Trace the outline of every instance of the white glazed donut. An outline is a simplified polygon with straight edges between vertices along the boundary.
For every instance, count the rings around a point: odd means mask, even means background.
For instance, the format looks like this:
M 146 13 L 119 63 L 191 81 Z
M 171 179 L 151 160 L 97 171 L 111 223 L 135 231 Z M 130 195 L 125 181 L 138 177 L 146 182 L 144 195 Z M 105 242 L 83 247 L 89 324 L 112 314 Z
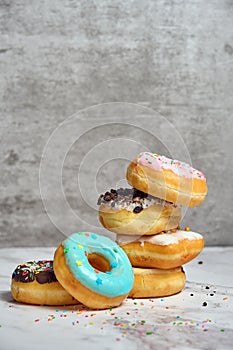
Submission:
M 165 269 L 175 268 L 185 264 L 195 258 L 202 250 L 204 246 L 204 239 L 201 234 L 189 231 L 189 228 L 186 228 L 186 231 L 181 230 L 171 233 L 163 233 L 151 236 L 137 236 L 117 235 L 117 242 L 126 253 L 130 260 L 132 265 L 136 267 L 141 267 Z

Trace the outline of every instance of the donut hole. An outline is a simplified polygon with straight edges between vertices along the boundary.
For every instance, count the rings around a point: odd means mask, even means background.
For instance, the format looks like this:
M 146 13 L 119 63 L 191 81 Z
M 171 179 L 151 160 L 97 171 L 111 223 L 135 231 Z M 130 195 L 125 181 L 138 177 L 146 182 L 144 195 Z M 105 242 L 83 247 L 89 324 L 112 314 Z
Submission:
M 102 272 L 106 272 L 111 271 L 111 267 L 109 262 L 103 255 L 95 253 L 92 253 L 88 255 L 88 260 L 90 264 L 93 268 L 98 270 Z

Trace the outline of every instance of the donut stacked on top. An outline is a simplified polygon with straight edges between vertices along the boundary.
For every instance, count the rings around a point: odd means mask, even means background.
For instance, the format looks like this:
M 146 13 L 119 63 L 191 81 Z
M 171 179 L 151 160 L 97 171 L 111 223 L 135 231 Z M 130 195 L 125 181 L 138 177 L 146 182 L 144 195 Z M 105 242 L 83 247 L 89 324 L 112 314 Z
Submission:
M 207 191 L 207 187 L 205 175 L 200 171 L 193 168 L 188 164 L 180 161 L 171 159 L 164 156 L 147 152 L 142 152 L 132 161 L 128 167 L 126 176 L 129 184 L 140 190 L 179 205 L 190 207 L 199 206 L 205 198 Z
M 191 232 L 189 228 L 183 230 L 179 228 L 181 217 L 181 206 L 193 207 L 202 203 L 207 193 L 206 179 L 203 173 L 182 162 L 148 152 L 142 152 L 132 161 L 128 167 L 126 176 L 129 183 L 133 188 L 112 189 L 99 197 L 98 202 L 99 206 L 99 219 L 103 226 L 113 232 L 117 233 L 117 242 L 124 250 L 130 259 L 134 272 L 134 284 L 129 296 L 134 297 L 161 297 L 174 294 L 182 290 L 185 285 L 185 274 L 182 266 L 196 257 L 202 250 L 204 246 L 204 239 L 199 233 Z
M 162 231 L 176 228 L 179 224 L 181 217 L 181 209 L 177 205 L 162 199 L 150 195 L 134 188 L 121 188 L 116 190 L 112 189 L 99 197 L 98 202 L 99 206 L 99 219 L 103 226 L 111 231 L 119 234 L 136 235 L 151 235 Z

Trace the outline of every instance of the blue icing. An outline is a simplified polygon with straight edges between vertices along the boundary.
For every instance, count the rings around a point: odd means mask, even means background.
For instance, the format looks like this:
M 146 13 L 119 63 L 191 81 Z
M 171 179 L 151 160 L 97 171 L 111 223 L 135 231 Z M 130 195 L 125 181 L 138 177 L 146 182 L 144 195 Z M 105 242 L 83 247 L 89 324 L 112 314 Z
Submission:
M 133 286 L 134 276 L 131 264 L 125 252 L 113 241 L 107 237 L 98 235 L 90 232 L 79 232 L 73 234 L 62 243 L 64 249 L 66 262 L 74 276 L 85 286 L 96 293 L 111 297 L 113 297 L 129 293 Z M 87 255 L 91 253 L 96 253 L 105 257 L 109 262 L 112 270 L 108 272 L 97 272 L 89 263 Z

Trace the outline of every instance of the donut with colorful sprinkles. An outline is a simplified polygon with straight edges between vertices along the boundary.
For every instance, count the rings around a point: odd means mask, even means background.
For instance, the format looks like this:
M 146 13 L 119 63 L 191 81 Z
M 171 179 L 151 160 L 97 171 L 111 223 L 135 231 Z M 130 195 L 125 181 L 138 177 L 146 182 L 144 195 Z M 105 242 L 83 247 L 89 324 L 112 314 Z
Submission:
M 61 285 L 58 281 L 54 273 L 53 266 L 53 261 L 49 260 L 40 260 L 38 261 L 34 261 L 24 262 L 16 267 L 12 275 L 11 287 L 11 291 L 13 299 L 19 302 L 31 304 L 42 305 L 67 305 L 78 304 L 77 300 L 70 295 Z
M 119 306 L 127 296 L 133 286 L 134 276 L 131 264 L 125 252 L 113 241 L 105 236 L 101 236 L 91 232 L 78 232 L 73 234 L 61 243 L 57 249 L 54 256 L 54 269 L 57 279 L 61 284 L 74 298 L 78 300 L 86 306 L 93 309 L 104 309 Z
M 188 164 L 180 161 L 168 158 L 164 156 L 148 152 L 142 152 L 131 162 L 127 169 L 126 177 L 130 185 L 139 190 L 172 203 L 188 207 L 192 207 L 200 205 L 204 201 L 207 191 L 206 177 L 202 172 L 193 168 Z

